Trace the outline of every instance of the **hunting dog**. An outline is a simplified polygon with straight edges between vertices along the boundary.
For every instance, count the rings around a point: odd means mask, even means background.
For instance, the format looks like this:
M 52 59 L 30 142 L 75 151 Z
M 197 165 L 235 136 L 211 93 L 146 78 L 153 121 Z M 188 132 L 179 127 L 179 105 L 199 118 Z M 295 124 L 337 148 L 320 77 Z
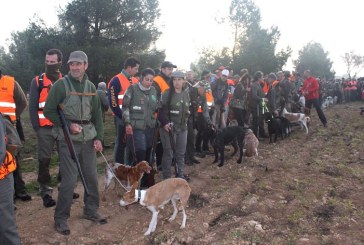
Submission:
M 306 131 L 306 134 L 308 134 L 308 130 L 307 123 L 310 119 L 305 114 L 301 113 L 291 113 L 286 110 L 286 108 L 283 108 L 282 113 L 281 112 L 282 117 L 286 118 L 291 123 L 299 123 L 302 129 L 304 127 Z
M 122 164 L 116 163 L 115 164 L 111 169 L 107 167 L 106 166 L 105 183 L 104 190 L 102 194 L 102 200 L 104 201 L 106 200 L 105 195 L 107 190 L 110 185 L 110 184 L 114 177 L 117 177 L 120 182 L 125 185 L 128 190 L 128 191 L 132 191 L 133 194 L 135 189 L 136 190 L 144 173 L 150 173 L 152 169 L 148 162 L 144 161 L 140 162 L 134 166 L 130 166 Z
M 240 154 L 237 163 L 241 164 L 242 160 L 243 151 L 245 132 L 246 128 L 239 126 L 229 126 L 221 130 L 217 130 L 213 128 L 210 141 L 214 149 L 215 158 L 213 162 L 214 163 L 218 162 L 219 154 L 220 152 L 220 163 L 217 165 L 221 168 L 224 164 L 224 153 L 225 145 L 231 144 L 233 146 L 234 150 L 231 156 L 233 156 L 237 153 L 238 147 Z
M 251 129 L 246 129 L 245 134 L 244 142 L 245 154 L 247 157 L 258 156 L 258 149 L 259 141 Z
M 150 234 L 156 230 L 158 218 L 159 209 L 163 209 L 164 205 L 171 201 L 173 205 L 174 210 L 172 215 L 169 219 L 169 221 L 173 221 L 176 217 L 178 213 L 176 202 L 178 200 L 180 200 L 182 211 L 183 216 L 182 223 L 180 227 L 181 229 L 185 228 L 186 224 L 187 216 L 185 210 L 188 204 L 189 197 L 191 192 L 191 189 L 186 180 L 179 178 L 171 178 L 162 181 L 149 188 L 146 190 L 135 190 L 133 194 L 129 192 L 124 194 L 124 200 L 120 200 L 120 206 L 126 206 L 132 203 L 139 202 L 142 206 L 146 206 L 152 213 L 152 218 L 149 225 L 148 229 L 144 235 L 146 236 Z
M 265 112 L 263 116 L 264 116 L 264 119 L 268 126 L 268 130 L 270 141 L 269 143 L 273 143 L 272 138 L 274 133 L 274 142 L 276 142 L 279 135 L 283 141 L 283 138 L 284 133 L 283 124 L 281 118 L 277 117 L 273 117 L 275 116 L 273 114 L 269 112 Z

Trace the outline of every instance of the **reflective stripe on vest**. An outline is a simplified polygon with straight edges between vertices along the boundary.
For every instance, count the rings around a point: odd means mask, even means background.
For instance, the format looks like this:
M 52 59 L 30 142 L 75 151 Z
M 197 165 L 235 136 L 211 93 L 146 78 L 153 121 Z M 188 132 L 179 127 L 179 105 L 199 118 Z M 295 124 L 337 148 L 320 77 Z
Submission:
M 40 91 L 38 103 L 38 112 L 39 124 L 41 127 L 44 126 L 53 126 L 53 123 L 48 119 L 44 117 L 43 112 L 43 111 L 49 91 L 52 85 L 52 81 L 48 78 L 47 77 L 45 73 L 44 72 L 41 76 L 41 77 L 43 81 L 42 90 Z M 36 76 L 36 82 L 39 89 L 40 84 L 39 83 L 39 76 Z M 60 74 L 59 78 L 62 78 L 62 75 Z
M 138 83 L 138 80 L 136 78 L 132 77 L 130 82 L 128 79 L 124 74 L 120 73 L 116 75 L 118 78 L 121 86 L 121 90 L 118 95 L 118 104 L 121 110 L 122 108 L 122 104 L 124 95 L 128 87 L 132 84 Z
M 166 91 L 169 87 L 168 83 L 164 80 L 164 78 L 159 75 L 153 78 L 153 79 L 158 85 L 161 91 L 161 94 Z
M 8 151 L 6 151 L 6 154 L 3 163 L 0 168 L 0 179 L 4 179 L 9 173 L 13 172 L 16 168 L 16 162 L 14 158 L 10 152 Z
M 9 115 L 10 119 L 14 122 L 16 119 L 16 113 L 15 115 L 16 109 L 16 105 L 14 99 L 14 93 L 15 81 L 13 77 L 3 75 L 0 80 L 0 112 L 6 115 Z

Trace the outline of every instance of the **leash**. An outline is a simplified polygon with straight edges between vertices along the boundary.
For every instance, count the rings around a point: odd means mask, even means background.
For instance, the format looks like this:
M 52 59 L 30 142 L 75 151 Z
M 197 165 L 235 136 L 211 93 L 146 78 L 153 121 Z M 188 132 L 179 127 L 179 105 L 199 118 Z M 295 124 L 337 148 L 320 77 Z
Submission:
M 103 158 L 107 165 L 107 166 L 111 172 L 113 176 L 117 181 L 120 185 L 120 186 L 124 188 L 124 190 L 128 192 L 127 188 L 124 186 L 114 173 L 113 169 L 112 168 L 108 162 L 104 155 L 100 150 L 99 152 Z

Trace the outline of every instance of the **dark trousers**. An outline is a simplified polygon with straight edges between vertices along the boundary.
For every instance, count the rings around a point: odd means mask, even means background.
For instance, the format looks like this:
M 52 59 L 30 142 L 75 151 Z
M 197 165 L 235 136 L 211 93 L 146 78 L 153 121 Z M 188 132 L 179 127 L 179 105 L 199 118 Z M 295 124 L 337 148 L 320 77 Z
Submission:
M 193 121 L 191 118 L 188 120 L 187 129 L 187 141 L 185 157 L 185 161 L 190 161 L 193 157 L 194 159 L 195 151 L 194 147 L 195 145 L 195 137 Z
M 122 119 L 119 118 L 115 116 L 116 133 L 117 133 L 114 151 L 114 156 L 115 162 L 120 163 L 124 163 L 125 149 L 126 144 L 125 139 L 125 126 L 122 120 Z
M 20 157 L 19 154 L 15 156 L 15 158 L 17 166 L 16 170 L 13 172 L 14 182 L 15 193 L 18 194 L 22 193 L 22 192 L 26 191 L 25 183 L 22 178 L 21 167 L 20 161 Z
M 145 130 L 133 129 L 133 135 L 128 136 L 128 140 L 127 143 L 132 155 L 134 159 L 132 161 L 134 165 L 141 161 L 146 161 L 150 163 L 151 152 L 153 140 L 154 130 L 155 129 L 147 127 Z M 150 174 L 145 173 L 143 176 L 140 183 L 141 187 L 149 188 L 155 184 L 154 177 L 155 172 L 153 170 Z
M 20 244 L 20 239 L 17 230 L 15 219 L 15 215 L 13 197 L 14 193 L 13 184 L 14 186 L 13 179 L 13 173 L 9 173 L 5 178 L 0 180 L 0 218 L 0 244 Z
M 306 100 L 305 106 L 310 109 L 312 108 L 312 104 L 314 106 L 316 110 L 320 120 L 324 126 L 325 124 L 326 126 L 327 120 L 320 106 L 320 104 L 319 99 L 313 99 L 311 100 Z
M 266 135 L 264 129 L 264 119 L 262 115 L 262 111 L 260 107 L 258 106 L 255 107 L 257 108 L 251 108 L 252 120 L 252 129 L 257 138 L 260 137 L 265 137 Z
M 55 221 L 59 223 L 65 222 L 70 216 L 74 190 L 77 182 L 78 172 L 75 162 L 72 158 L 69 150 L 65 141 L 62 140 L 58 142 L 59 148 L 60 163 L 59 168 L 62 179 L 59 190 L 57 203 L 54 215 Z M 73 142 L 76 154 L 79 160 L 81 169 L 90 194 L 84 196 L 83 202 L 84 200 L 83 214 L 88 216 L 96 214 L 99 207 L 98 175 L 97 173 L 96 154 L 93 144 L 93 140 L 83 142 Z

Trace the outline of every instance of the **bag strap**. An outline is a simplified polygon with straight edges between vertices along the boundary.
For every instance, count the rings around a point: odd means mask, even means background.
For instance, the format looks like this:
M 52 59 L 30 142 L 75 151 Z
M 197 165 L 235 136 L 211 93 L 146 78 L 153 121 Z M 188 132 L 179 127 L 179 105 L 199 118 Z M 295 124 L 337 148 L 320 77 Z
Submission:
M 43 73 L 39 75 L 38 78 L 38 89 L 39 95 L 44 87 L 44 73 Z

